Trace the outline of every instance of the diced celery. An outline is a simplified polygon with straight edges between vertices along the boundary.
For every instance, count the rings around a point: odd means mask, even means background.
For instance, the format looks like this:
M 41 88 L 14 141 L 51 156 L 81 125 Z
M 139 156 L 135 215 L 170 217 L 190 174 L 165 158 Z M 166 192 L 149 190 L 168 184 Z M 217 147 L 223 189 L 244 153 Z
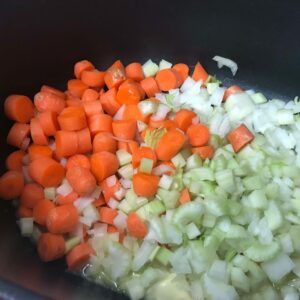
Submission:
M 169 62 L 163 59 L 159 62 L 159 70 L 161 70 L 168 69 L 172 67 L 172 63 Z
M 261 104 L 266 102 L 268 101 L 267 99 L 262 93 L 258 92 L 259 93 L 256 93 L 252 95 L 251 96 L 252 100 L 257 104 Z
M 133 209 L 125 198 L 124 200 L 122 200 L 119 204 L 118 209 L 119 209 L 125 213 L 128 214 L 132 211 L 134 210 L 134 207 Z
M 160 179 L 159 183 L 159 187 L 160 187 L 166 190 L 169 190 L 172 184 L 173 180 L 173 178 L 172 177 L 165 174 L 164 173 Z
M 232 267 L 231 270 L 231 281 L 233 286 L 244 292 L 248 293 L 250 289 L 249 279 L 245 274 L 242 269 L 234 267 Z
M 215 177 L 212 170 L 208 168 L 202 167 L 198 168 L 195 168 L 185 173 L 184 176 L 190 178 L 195 181 L 203 180 L 214 181 L 215 179 Z
M 149 60 L 145 62 L 142 66 L 143 71 L 146 78 L 147 77 L 154 76 L 159 70 L 159 66 L 150 59 Z
M 215 225 L 216 221 L 216 216 L 209 214 L 204 214 L 202 222 L 202 225 L 205 227 L 211 228 Z
M 65 253 L 67 253 L 71 250 L 77 245 L 81 243 L 81 239 L 78 235 L 77 237 L 73 237 L 69 239 L 65 242 Z
M 174 156 L 171 160 L 172 162 L 175 166 L 177 168 L 179 167 L 180 168 L 184 167 L 186 164 L 186 162 L 182 154 L 180 153 L 178 153 L 178 154 Z
M 216 180 L 219 186 L 220 186 L 226 191 L 230 193 L 234 193 L 236 189 L 236 186 L 233 173 L 232 170 L 228 169 L 224 169 L 226 170 L 221 170 L 216 172 L 215 175 Z
M 126 151 L 122 149 L 121 149 L 116 152 L 116 154 L 118 159 L 121 166 L 128 164 L 132 161 L 132 155 Z
M 151 174 L 153 166 L 153 164 L 154 164 L 152 159 L 146 158 L 142 158 L 140 164 L 139 168 L 139 172 L 141 172 Z
M 145 220 L 147 220 L 153 215 L 159 215 L 164 212 L 165 212 L 166 209 L 162 201 L 158 200 L 154 200 L 150 202 L 139 208 L 136 212 L 138 215 L 140 217 Z
M 247 199 L 245 204 L 248 206 L 259 209 L 266 208 L 268 204 L 265 194 L 265 191 L 262 189 L 258 189 L 260 190 L 255 190 L 250 193 Z
M 166 208 L 169 209 L 175 208 L 177 205 L 178 199 L 179 201 L 180 193 L 176 190 L 167 190 L 160 188 L 159 188 L 157 192 L 157 196 L 162 200 Z
M 280 250 L 280 246 L 276 242 L 272 242 L 269 244 L 261 244 L 257 242 L 253 243 L 252 244 L 244 253 L 246 256 L 256 262 L 260 262 L 269 260 L 275 257 Z
M 253 191 L 253 190 L 262 189 L 264 185 L 264 183 L 263 179 L 259 176 L 249 176 L 251 177 L 246 177 L 242 179 L 243 183 L 244 186 L 246 190 Z
M 271 201 L 270 200 L 268 209 L 264 212 L 266 218 L 268 222 L 268 224 L 271 230 L 275 230 L 279 228 L 282 225 L 283 219 L 280 209 L 274 201 Z
M 118 170 L 119 175 L 124 178 L 127 179 L 132 179 L 133 173 L 133 168 L 132 164 L 129 164 L 124 166 L 119 169 Z
M 172 254 L 172 252 L 168 249 L 164 247 L 160 247 L 159 251 L 157 252 L 155 257 L 159 262 L 165 266 L 169 263 L 169 260 Z
M 186 148 L 183 148 L 180 152 L 181 155 L 185 161 L 192 155 L 192 153 L 189 147 L 184 147 Z
M 192 155 L 187 158 L 186 165 L 186 170 L 190 170 L 196 168 L 198 168 L 202 166 L 202 161 L 198 154 L 194 154 Z
M 189 239 L 193 239 L 200 235 L 201 233 L 197 226 L 193 223 L 191 223 L 187 225 L 185 229 L 186 233 L 189 238 Z

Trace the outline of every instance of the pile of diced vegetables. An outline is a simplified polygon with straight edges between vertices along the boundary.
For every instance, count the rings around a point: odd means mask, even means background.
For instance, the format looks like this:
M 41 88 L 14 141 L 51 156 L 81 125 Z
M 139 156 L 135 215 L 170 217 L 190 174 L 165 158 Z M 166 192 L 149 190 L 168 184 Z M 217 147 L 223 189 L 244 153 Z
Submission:
M 288 102 L 277 99 L 268 101 L 263 94 L 252 90 L 244 91 L 238 86 L 225 87 L 198 63 L 190 71 L 186 63 L 172 64 L 164 60 L 157 64 L 149 60 L 143 65 L 135 62 L 124 67 L 121 61 L 117 61 L 105 71 L 100 71 L 88 60 L 76 62 L 74 69 L 75 79 L 68 80 L 66 92 L 44 85 L 32 101 L 24 95 L 11 95 L 4 102 L 6 116 L 15 122 L 8 133 L 7 143 L 19 149 L 7 156 L 6 165 L 8 170 L 0 179 L 0 197 L 12 201 L 16 208 L 21 234 L 31 238 L 36 242 L 41 261 L 52 261 L 65 256 L 68 269 L 82 271 L 87 278 L 112 286 L 127 293 L 131 299 L 245 299 L 299 299 L 300 280 L 300 104 L 297 98 Z M 238 67 L 233 61 L 220 57 L 214 57 L 220 67 L 229 66 L 234 74 Z

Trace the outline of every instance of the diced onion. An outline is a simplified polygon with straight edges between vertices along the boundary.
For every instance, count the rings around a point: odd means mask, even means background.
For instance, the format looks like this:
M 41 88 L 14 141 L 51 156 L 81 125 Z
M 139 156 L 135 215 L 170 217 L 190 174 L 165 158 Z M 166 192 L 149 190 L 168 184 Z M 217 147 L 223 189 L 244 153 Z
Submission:
M 238 69 L 238 67 L 236 63 L 230 59 L 219 56 L 214 56 L 213 59 L 214 60 L 217 62 L 218 66 L 218 68 L 223 68 L 221 67 L 225 66 L 229 68 L 230 68 L 233 75 L 233 77 L 236 73 Z
M 118 120 L 122 120 L 123 118 L 124 111 L 126 107 L 126 106 L 124 103 L 115 114 L 113 118 L 113 120 L 117 121 Z
M 81 212 L 88 206 L 92 203 L 93 203 L 95 199 L 90 197 L 81 197 L 77 199 L 73 203 L 76 208 L 77 208 L 78 212 Z
M 115 209 L 118 207 L 119 203 L 118 201 L 113 198 L 110 198 L 107 204 L 110 208 Z
M 61 185 L 56 189 L 56 193 L 62 195 L 62 196 L 66 196 L 72 192 L 73 190 L 73 189 L 67 180 L 65 180 L 62 185 Z
M 106 177 L 106 182 L 108 187 L 114 187 L 112 186 L 116 185 L 117 181 L 117 177 L 114 175 L 111 176 L 107 178 Z

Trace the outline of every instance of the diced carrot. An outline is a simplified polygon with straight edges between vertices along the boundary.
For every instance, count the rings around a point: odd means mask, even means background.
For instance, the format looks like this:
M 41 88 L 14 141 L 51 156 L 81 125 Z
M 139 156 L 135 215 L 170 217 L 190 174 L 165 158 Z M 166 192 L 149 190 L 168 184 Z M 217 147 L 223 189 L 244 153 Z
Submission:
M 77 193 L 73 191 L 71 192 L 65 196 L 59 195 L 57 196 L 56 201 L 59 205 L 63 205 L 72 203 L 79 197 Z
M 135 212 L 131 212 L 128 216 L 127 221 L 127 225 L 128 233 L 132 236 L 137 238 L 142 239 L 147 235 L 148 229 L 140 218 Z
M 80 79 L 83 71 L 89 70 L 93 70 L 94 69 L 94 65 L 89 61 L 87 60 L 80 60 L 82 61 L 78 61 L 74 66 L 74 74 L 77 79 Z
M 184 204 L 191 201 L 190 193 L 189 192 L 188 188 L 184 188 L 181 192 L 180 196 L 179 201 L 181 204 Z
M 6 99 L 4 103 L 4 110 L 7 117 L 12 120 L 21 123 L 28 123 L 30 120 L 34 115 L 34 107 L 33 103 L 28 97 L 21 95 L 11 95 L 6 98 Z
M 91 165 L 91 170 L 94 175 L 98 181 L 99 182 L 103 181 L 106 178 L 116 173 L 119 167 L 119 163 L 117 158 L 116 155 L 106 151 L 96 153 L 92 154 L 90 159 Z
M 188 76 L 189 74 L 189 69 L 188 65 L 181 63 L 177 63 L 179 64 L 175 64 L 172 68 L 174 69 L 180 74 L 182 82 L 184 82 Z
M 31 144 L 28 148 L 28 150 L 29 160 L 32 161 L 35 159 L 43 157 L 49 157 L 51 158 L 53 152 L 50 147 L 46 146 L 37 145 L 35 144 Z
M 160 91 L 160 90 L 156 81 L 153 77 L 148 77 L 144 79 L 139 83 L 145 92 L 147 96 L 148 97 L 154 97 L 156 93 L 159 93 Z
M 130 104 L 132 105 L 125 105 L 123 113 L 123 120 L 139 120 L 145 123 L 148 123 L 149 121 L 150 115 L 144 115 L 141 111 L 138 105 Z
M 188 141 L 192 146 L 197 147 L 206 145 L 209 141 L 210 137 L 210 133 L 208 128 L 206 125 L 202 124 L 195 124 L 197 125 L 192 125 L 187 129 L 187 133 Z
M 91 101 L 95 101 L 99 99 L 99 93 L 95 90 L 90 88 L 85 90 L 82 96 L 82 101 L 87 102 Z
M 42 127 L 38 119 L 36 118 L 32 118 L 30 122 L 30 130 L 32 139 L 35 144 L 40 145 L 48 145 L 48 139 L 44 132 Z
M 24 186 L 20 199 L 20 203 L 24 206 L 29 208 L 33 208 L 38 202 L 44 198 L 44 190 L 42 186 L 36 183 L 28 183 Z
M 116 87 L 116 88 L 126 79 L 125 70 L 123 65 L 120 60 L 117 60 L 112 66 L 108 68 L 105 74 L 104 79 L 105 83 L 109 90 L 110 89 Z
M 166 161 L 159 163 L 158 166 L 165 165 L 171 168 L 173 170 L 163 172 L 163 174 L 169 175 L 170 176 L 174 175 L 174 174 L 176 170 L 176 168 L 174 164 L 170 161 Z
M 25 152 L 20 150 L 18 150 L 9 154 L 6 159 L 5 164 L 7 169 L 13 171 L 22 171 L 23 163 L 23 159 L 25 155 Z
M 172 157 L 176 155 L 180 150 L 185 142 L 185 136 L 178 130 L 174 129 L 167 132 L 166 132 L 158 142 L 155 150 L 158 159 L 164 161 L 170 161 Z
M 96 88 L 100 88 L 104 87 L 105 83 L 104 80 L 105 72 L 100 71 L 95 69 L 91 70 L 84 70 L 81 74 L 81 78 L 82 82 L 90 87 Z
M 32 214 L 34 221 L 40 225 L 45 226 L 46 224 L 46 220 L 49 213 L 55 206 L 53 202 L 47 199 L 42 199 L 36 203 L 33 208 Z
M 243 91 L 239 86 L 233 85 L 234 86 L 229 86 L 231 87 L 227 88 L 224 94 L 223 101 L 226 101 L 229 96 L 233 94 L 243 92 Z
M 202 80 L 202 85 L 204 85 L 205 84 L 208 77 L 208 73 L 206 71 L 198 61 L 197 64 L 196 64 L 192 75 L 192 79 L 196 81 Z
M 57 96 L 63 98 L 61 99 L 66 99 L 66 95 L 61 91 L 55 88 L 45 85 L 42 86 L 40 91 L 42 92 L 51 93 Z
M 113 153 L 115 153 L 117 149 L 117 142 L 110 133 L 103 132 L 99 132 L 101 133 L 96 134 L 93 140 L 93 153 L 95 153 L 103 151 L 107 151 Z
M 156 120 L 152 118 L 150 118 L 149 121 L 148 126 L 153 129 L 154 128 L 158 128 L 163 127 L 164 123 L 165 120 Z
M 83 102 L 83 106 L 85 113 L 87 117 L 90 117 L 96 114 L 100 114 L 104 112 L 103 111 L 102 105 L 100 100 L 96 100 L 94 101 L 87 101 Z
M 121 106 L 117 101 L 116 98 L 117 92 L 116 88 L 112 88 L 106 92 L 100 97 L 100 101 L 102 105 L 103 110 L 108 114 L 112 116 L 114 116 Z
M 94 135 L 100 132 L 111 132 L 112 134 L 112 118 L 110 115 L 101 113 L 102 114 L 96 114 L 92 116 L 89 117 L 88 122 L 89 128 L 91 132 L 92 135 Z
M 59 185 L 62 181 L 65 175 L 65 170 L 59 163 L 52 159 L 47 157 L 42 157 L 44 158 L 40 158 L 36 159 L 29 164 L 29 168 L 28 169 L 30 177 L 38 183 L 44 187 L 54 187 Z
M 157 83 L 160 90 L 165 91 L 169 91 L 169 90 L 178 88 L 182 82 L 181 75 L 174 69 L 163 69 L 156 74 L 155 79 Z
M 42 261 L 47 262 L 55 260 L 60 258 L 64 256 L 65 250 L 65 243 L 64 239 L 62 235 L 60 235 L 49 233 L 42 233 L 40 237 L 39 237 L 37 249 L 38 249 L 38 253 Z
M 78 148 L 77 153 L 80 154 L 84 154 L 88 152 L 92 151 L 93 146 L 92 148 L 91 134 L 89 128 L 85 128 L 77 132 Z
M 12 200 L 20 196 L 23 190 L 24 186 L 24 179 L 22 173 L 18 171 L 7 171 L 7 172 L 3 174 L 0 178 L 0 198 L 6 200 Z
M 7 142 L 9 145 L 21 148 L 23 142 L 26 137 L 28 137 L 28 136 L 30 132 L 30 127 L 28 124 L 18 123 L 14 123 L 12 127 L 11 127 L 7 137 Z
M 130 152 L 128 153 L 133 154 L 135 150 L 137 150 L 139 146 L 139 145 L 136 141 L 132 140 L 131 140 L 127 142 L 128 151 L 126 152 Z
M 133 187 L 134 191 L 138 196 L 151 197 L 155 195 L 158 188 L 159 180 L 161 179 L 157 176 L 143 173 L 137 173 L 133 175 Z
M 143 147 L 140 147 L 136 150 L 133 153 L 132 158 L 132 162 L 133 168 L 138 168 L 142 159 L 143 158 L 147 158 L 152 160 L 153 162 L 153 166 L 157 165 L 156 164 L 157 159 L 155 151 L 153 150 L 149 147 L 141 146 Z
M 126 66 L 125 71 L 126 77 L 136 81 L 139 82 L 144 79 L 144 75 L 142 67 L 140 63 L 135 62 Z
M 207 145 L 209 146 L 204 146 L 192 148 L 192 153 L 194 154 L 198 154 L 202 160 L 209 159 L 213 157 L 215 151 L 213 146 L 211 145 Z
M 66 106 L 69 107 L 83 107 L 83 102 L 81 100 L 77 99 L 76 100 L 74 99 L 70 100 L 67 100 L 66 102 Z
M 55 112 L 49 111 L 45 111 L 47 112 L 39 113 L 37 117 L 37 118 L 39 121 L 45 135 L 49 136 L 53 136 L 59 128 L 59 125 L 57 119 L 57 115 Z
M 40 112 L 52 111 L 58 114 L 64 109 L 65 105 L 65 100 L 62 98 L 52 93 L 46 92 L 38 92 L 34 97 L 34 102 L 36 109 Z
M 186 109 L 182 109 L 175 113 L 174 117 L 174 121 L 181 130 L 185 132 L 192 123 L 192 120 L 197 116 L 193 111 Z
M 113 222 L 115 218 L 118 214 L 117 210 L 109 208 L 110 207 L 100 207 L 99 210 L 100 217 L 100 221 L 104 223 L 113 225 L 114 224 Z
M 116 96 L 116 100 L 121 104 L 138 104 L 141 99 L 143 99 L 143 94 L 141 93 L 141 89 L 139 84 L 135 82 L 130 80 L 126 80 L 125 82 L 121 84 L 119 88 Z
M 77 97 L 81 98 L 85 90 L 88 89 L 88 85 L 87 85 L 84 83 L 79 79 L 72 79 L 68 81 L 67 86 L 68 84 L 68 89 L 71 94 Z
M 93 203 L 93 205 L 97 208 L 106 204 L 106 202 L 103 195 L 101 194 L 98 199 L 96 199 Z
M 102 191 L 104 198 L 106 202 L 107 203 L 110 199 L 111 198 L 115 198 L 115 194 L 121 187 L 121 185 L 119 181 L 116 181 L 116 184 L 112 185 L 114 186 L 110 186 L 107 184 L 107 180 L 105 180 L 101 182 L 100 187 Z
M 17 209 L 17 210 L 16 214 L 18 218 L 28 218 L 32 217 L 33 213 L 33 210 L 30 208 L 28 208 L 22 205 L 19 205 Z
M 90 162 L 88 157 L 82 154 L 77 154 L 68 158 L 66 166 L 67 169 L 78 166 L 83 167 L 89 170 L 90 170 Z
M 92 173 L 91 173 L 89 169 L 79 166 L 74 166 L 74 167 L 67 169 L 66 176 L 67 179 L 73 189 L 78 195 L 82 196 L 91 194 L 95 189 L 96 187 L 96 180 Z
M 61 113 L 58 117 L 58 122 L 62 130 L 71 131 L 75 131 L 80 130 L 86 127 L 87 126 L 87 122 L 85 112 L 83 108 L 79 107 L 66 107 Z
M 112 128 L 114 136 L 126 140 L 130 140 L 134 139 L 137 129 L 137 125 L 135 120 L 116 120 L 112 122 Z
M 168 131 L 171 130 L 175 130 L 177 128 L 177 124 L 172 120 L 167 119 L 163 121 L 162 126 L 164 128 Z
M 68 204 L 64 205 L 58 206 L 49 211 L 48 216 L 47 214 L 46 222 L 47 228 L 51 233 L 60 234 L 68 233 L 76 229 L 76 228 L 78 224 L 78 219 L 79 219 L 77 210 L 74 206 L 73 204 Z
M 69 271 L 70 270 L 72 270 L 82 266 L 84 264 L 89 260 L 90 256 L 94 255 L 96 253 L 93 249 L 89 244 L 85 242 L 76 246 L 66 255 L 66 259 Z
M 241 124 L 235 129 L 227 135 L 227 139 L 231 144 L 235 152 L 238 152 L 244 147 L 251 142 L 254 138 L 254 136 L 244 124 Z
M 66 157 L 71 156 L 77 153 L 78 153 L 78 136 L 76 132 L 66 131 L 57 131 L 55 135 L 56 153 L 59 157 Z

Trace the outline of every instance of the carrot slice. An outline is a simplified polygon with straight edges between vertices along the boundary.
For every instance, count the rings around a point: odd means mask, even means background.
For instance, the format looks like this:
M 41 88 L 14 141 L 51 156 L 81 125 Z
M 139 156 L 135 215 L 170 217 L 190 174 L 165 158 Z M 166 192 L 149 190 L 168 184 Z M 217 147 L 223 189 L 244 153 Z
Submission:
M 46 92 L 38 92 L 34 97 L 34 103 L 36 108 L 39 112 L 43 112 L 50 111 L 55 112 L 58 114 L 64 109 L 65 105 L 65 100 L 62 98 L 52 93 Z
M 231 87 L 227 88 L 224 94 L 223 101 L 226 101 L 229 96 L 233 94 L 243 92 L 243 91 L 239 86 L 233 85 L 234 86 L 229 86 Z
M 75 131 L 80 130 L 86 127 L 87 125 L 86 117 L 84 109 L 80 107 L 66 107 L 61 113 L 58 117 L 58 122 L 62 130 L 71 131 Z
M 113 222 L 115 218 L 118 214 L 117 210 L 109 208 L 110 207 L 100 207 L 99 211 L 100 217 L 100 221 L 104 223 L 113 225 L 114 224 Z
M 57 96 L 63 98 L 61 99 L 66 99 L 66 95 L 61 91 L 52 87 L 45 85 L 42 86 L 40 91 L 42 92 L 51 93 Z
M 116 88 L 126 79 L 125 70 L 123 65 L 120 60 L 117 60 L 112 66 L 108 68 L 105 74 L 104 79 L 105 83 L 109 90 L 110 89 L 116 87 Z
M 119 181 L 115 181 L 117 182 L 112 186 L 109 186 L 107 182 L 107 180 L 105 180 L 101 182 L 100 187 L 101 188 L 106 204 L 110 199 L 111 198 L 115 198 L 115 194 L 121 187 L 121 185 Z
M 91 70 L 84 70 L 81 74 L 81 78 L 82 82 L 90 87 L 96 88 L 100 88 L 104 87 L 105 83 L 104 80 L 105 72 L 100 71 L 95 69 Z
M 44 198 L 44 190 L 42 186 L 36 183 L 28 183 L 24 186 L 20 199 L 20 203 L 24 206 L 29 208 L 33 208 L 38 202 Z
M 116 88 L 112 88 L 102 95 L 101 94 L 100 100 L 103 110 L 108 114 L 112 116 L 114 116 L 121 106 L 116 100 L 117 92 Z
M 134 212 L 131 212 L 128 216 L 127 221 L 127 225 L 128 233 L 132 236 L 137 238 L 142 239 L 147 235 L 148 231 L 147 227 L 145 225 L 138 215 Z
M 82 96 L 82 101 L 86 102 L 90 101 L 94 101 L 99 99 L 99 94 L 96 90 L 92 89 L 91 90 L 90 88 L 85 90 Z
M 170 161 L 172 157 L 176 155 L 180 150 L 185 142 L 185 136 L 179 131 L 175 129 L 172 129 L 163 135 L 163 137 L 159 140 L 155 150 L 158 159 L 164 161 Z
M 144 79 L 144 75 L 142 67 L 143 66 L 139 63 L 135 62 L 126 66 L 125 71 L 126 77 L 138 82 Z
M 91 170 L 94 175 L 98 181 L 99 182 L 103 181 L 106 178 L 116 173 L 119 167 L 119 163 L 117 158 L 116 155 L 106 151 L 102 151 L 91 155 L 90 161 L 91 163 Z
M 54 187 L 59 185 L 62 181 L 65 175 L 65 171 L 64 169 L 59 163 L 52 159 L 47 157 L 43 157 L 43 158 L 36 159 L 29 164 L 29 168 L 28 169 L 30 177 L 38 183 L 44 187 Z
M 208 158 L 209 159 L 213 157 L 215 151 L 213 146 L 209 145 L 208 146 L 204 146 L 200 147 L 192 148 L 192 152 L 193 154 L 197 154 L 201 157 L 200 158 L 204 160 Z
M 181 192 L 180 196 L 179 201 L 181 204 L 184 204 L 191 201 L 190 193 L 189 192 L 188 188 L 184 188 Z
M 189 110 L 185 109 L 182 109 L 175 113 L 174 117 L 174 121 L 181 130 L 185 132 L 192 123 L 192 121 L 197 115 L 193 112 Z
M 74 206 L 73 204 L 68 204 L 64 205 L 58 206 L 49 211 L 49 212 L 46 219 L 46 226 L 50 233 L 61 234 L 67 233 L 72 231 L 75 230 L 78 224 L 78 220 L 79 218 L 77 210 Z
M 59 205 L 63 205 L 72 203 L 79 197 L 77 193 L 73 191 L 72 192 L 66 195 L 67 196 L 58 195 L 56 199 L 56 200 Z
M 153 166 L 157 165 L 156 164 L 157 159 L 155 151 L 150 148 L 151 147 L 146 147 L 142 146 L 133 152 L 132 158 L 132 162 L 133 168 L 138 168 L 142 159 L 143 158 L 147 158 L 152 160 L 153 162 Z
M 145 92 L 147 96 L 148 97 L 154 97 L 156 93 L 159 93 L 160 91 L 160 90 L 156 81 L 153 77 L 148 77 L 144 79 L 139 83 Z
M 184 82 L 188 76 L 189 74 L 189 69 L 188 65 L 181 63 L 177 63 L 179 64 L 175 64 L 172 68 L 174 69 L 180 74 L 182 82 Z
M 29 218 L 33 216 L 33 210 L 30 208 L 28 208 L 22 205 L 19 205 L 17 209 L 16 215 L 18 216 L 16 217 L 23 218 Z
M 77 153 L 79 154 L 83 154 L 91 151 L 92 149 L 92 145 L 90 129 L 86 128 L 82 130 L 77 132 L 78 148 Z
M 66 106 L 69 107 L 81 107 L 83 106 L 83 102 L 81 100 L 77 99 L 73 99 L 71 100 L 67 100 L 66 102 Z
M 24 186 L 24 179 L 22 173 L 18 171 L 7 171 L 7 172 L 3 174 L 0 178 L 0 198 L 4 199 L 5 200 L 11 200 L 16 198 L 20 196 L 23 190 Z
M 49 213 L 55 206 L 53 202 L 47 199 L 42 199 L 36 203 L 33 208 L 32 215 L 35 222 L 42 226 L 45 226 L 46 224 L 46 220 Z
M 29 160 L 32 161 L 38 158 L 45 157 L 52 157 L 53 152 L 50 147 L 46 146 L 39 145 L 33 144 L 31 144 L 28 148 L 28 150 Z
M 71 156 L 77 153 L 78 151 L 78 137 L 76 132 L 64 131 L 57 131 L 55 135 L 56 153 L 59 157 L 66 157 Z
M 74 74 L 77 79 L 80 79 L 83 71 L 89 70 L 93 70 L 94 69 L 94 65 L 89 61 L 87 60 L 80 60 L 82 61 L 78 61 L 74 66 Z
M 38 251 L 39 256 L 42 261 L 47 262 L 55 260 L 60 258 L 64 256 L 65 250 L 65 243 L 64 239 L 62 235 L 60 235 L 49 233 L 42 233 L 38 241 L 37 249 Z
M 134 139 L 136 132 L 137 128 L 136 121 L 134 120 L 117 120 L 112 122 L 112 128 L 114 136 L 118 137 L 119 138 L 127 140 L 131 140 Z
M 111 132 L 112 134 L 112 117 L 109 115 L 101 113 L 102 114 L 96 114 L 89 117 L 88 122 L 89 128 L 91 132 L 92 135 L 94 135 L 100 132 Z
M 82 154 L 77 154 L 68 158 L 68 160 L 66 166 L 67 169 L 78 166 L 83 167 L 89 170 L 90 168 L 90 162 L 88 157 Z
M 20 123 L 28 123 L 30 120 L 34 115 L 34 106 L 32 102 L 28 97 L 21 95 L 9 95 L 11 96 L 7 97 L 4 103 L 4 109 L 6 116 L 10 119 Z
M 182 82 L 181 81 L 181 77 L 179 73 L 174 69 L 163 69 L 156 74 L 155 79 L 157 83 L 160 90 L 165 91 L 169 91 L 169 90 L 178 88 Z
M 81 98 L 85 90 L 88 89 L 88 85 L 87 85 L 84 83 L 79 79 L 70 79 L 67 84 L 69 92 L 73 95 L 77 97 Z
M 7 137 L 7 142 L 9 145 L 21 148 L 23 142 L 26 137 L 28 137 L 28 136 L 30 132 L 30 126 L 27 124 L 17 123 L 13 123 L 15 124 L 11 127 Z
M 23 163 L 23 159 L 25 155 L 25 152 L 20 150 L 18 150 L 9 154 L 6 159 L 5 164 L 5 165 L 8 170 L 15 171 L 22 171 Z
M 231 144 L 235 152 L 238 152 L 244 147 L 251 142 L 254 138 L 254 136 L 244 124 L 242 124 L 228 134 L 227 139 Z
M 133 188 L 135 193 L 139 196 L 147 197 L 151 197 L 155 195 L 157 191 L 160 178 L 158 176 L 142 173 L 137 173 L 133 175 Z
M 30 122 L 30 130 L 32 139 L 35 144 L 40 145 L 48 145 L 48 139 L 44 132 L 40 123 L 38 119 L 36 118 L 32 118 Z
M 69 271 L 70 270 L 80 267 L 84 264 L 89 260 L 90 256 L 95 254 L 95 252 L 91 246 L 87 243 L 83 243 L 76 246 L 67 254 L 66 259 L 68 267 Z
M 96 101 L 87 101 L 83 102 L 83 106 L 85 113 L 87 117 L 94 116 L 92 115 L 103 113 L 103 110 L 101 102 L 98 100 L 94 100 Z
M 95 153 L 103 151 L 107 151 L 113 153 L 115 153 L 117 149 L 117 142 L 113 137 L 111 134 L 105 132 L 101 132 L 97 134 L 96 134 L 93 141 L 93 152 Z
M 203 124 L 197 124 L 195 125 L 191 125 L 187 130 L 187 132 L 188 140 L 191 145 L 196 147 L 205 145 L 209 142 L 210 136 L 209 130 L 207 126 Z
M 55 112 L 49 111 L 45 111 L 47 112 L 40 113 L 38 114 L 37 119 L 38 119 L 43 130 L 45 135 L 49 136 L 53 136 L 59 128 L 58 122 L 57 119 L 57 115 Z
M 143 94 L 141 93 L 141 89 L 138 83 L 131 81 L 128 80 L 121 84 L 119 88 L 116 96 L 116 100 L 121 104 L 138 104 L 141 99 L 143 98 Z
M 192 79 L 196 81 L 202 80 L 202 85 L 205 85 L 206 81 L 208 77 L 208 73 L 206 71 L 198 61 L 197 64 L 196 64 L 192 75 Z
M 96 186 L 96 182 L 95 178 L 89 169 L 79 166 L 74 166 L 74 167 L 67 169 L 66 176 L 67 179 L 73 189 L 77 194 L 81 196 L 90 194 L 95 190 Z

